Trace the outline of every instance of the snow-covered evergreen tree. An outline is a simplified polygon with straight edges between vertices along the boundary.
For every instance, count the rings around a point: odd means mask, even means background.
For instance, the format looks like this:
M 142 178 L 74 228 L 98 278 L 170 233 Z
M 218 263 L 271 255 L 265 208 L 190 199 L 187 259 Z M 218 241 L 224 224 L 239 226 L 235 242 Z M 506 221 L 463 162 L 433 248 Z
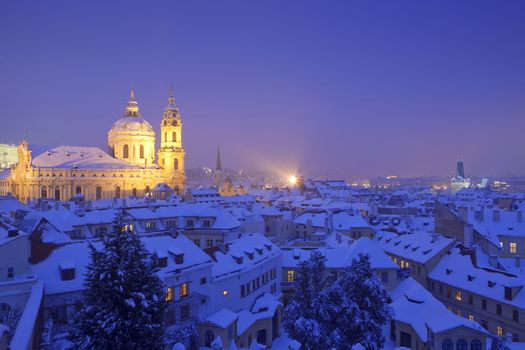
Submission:
M 323 295 L 323 301 L 326 305 L 325 309 L 328 315 L 326 322 L 330 324 L 327 328 L 331 329 L 331 337 L 335 340 L 333 345 L 338 349 L 350 349 L 359 342 L 365 349 L 380 349 L 384 344 L 384 337 L 382 333 L 382 327 L 391 319 L 392 311 L 388 303 L 389 297 L 383 286 L 374 273 L 369 260 L 369 256 L 361 254 L 358 258 L 353 260 L 351 266 L 345 269 L 336 282 L 326 289 Z
M 165 305 L 163 284 L 155 273 L 155 262 L 144 247 L 137 234 L 132 231 L 125 221 L 124 212 L 120 211 L 116 216 L 113 225 L 113 230 L 103 238 L 103 250 L 97 250 L 91 245 L 91 261 L 87 268 L 85 283 L 84 303 L 76 320 L 78 332 L 77 336 L 79 347 L 86 349 L 159 349 L 163 348 L 164 315 Z
M 321 298 L 321 293 L 327 284 L 327 280 L 325 272 L 325 263 L 326 259 L 319 251 L 313 252 L 308 260 L 301 262 L 294 281 L 295 294 L 290 303 L 286 308 L 284 312 L 283 326 L 291 338 L 295 339 L 300 342 L 305 350 L 323 350 L 328 348 L 328 343 L 331 341 L 329 336 L 330 332 L 327 327 L 326 322 L 323 322 L 327 317 L 324 311 L 324 304 Z

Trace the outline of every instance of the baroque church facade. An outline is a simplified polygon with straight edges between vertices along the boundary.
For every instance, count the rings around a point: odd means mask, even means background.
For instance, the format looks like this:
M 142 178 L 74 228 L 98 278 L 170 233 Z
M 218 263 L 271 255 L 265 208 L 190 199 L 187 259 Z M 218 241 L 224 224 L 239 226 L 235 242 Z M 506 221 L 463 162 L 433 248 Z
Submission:
M 10 193 L 23 201 L 49 198 L 64 201 L 77 197 L 82 197 L 87 200 L 96 200 L 106 198 L 121 198 L 129 196 L 139 197 L 151 194 L 157 187 L 165 189 L 167 184 L 176 194 L 183 194 L 185 189 L 185 153 L 182 143 L 182 124 L 180 112 L 176 105 L 171 89 L 167 104 L 164 110 L 160 127 L 160 149 L 155 153 L 156 136 L 152 126 L 141 116 L 133 88 L 123 116 L 114 123 L 108 133 L 109 154 L 96 147 L 61 146 L 50 147 L 31 145 L 25 140 L 18 147 L 18 163 L 9 171 L 2 172 L 0 176 L 0 195 L 6 195 Z

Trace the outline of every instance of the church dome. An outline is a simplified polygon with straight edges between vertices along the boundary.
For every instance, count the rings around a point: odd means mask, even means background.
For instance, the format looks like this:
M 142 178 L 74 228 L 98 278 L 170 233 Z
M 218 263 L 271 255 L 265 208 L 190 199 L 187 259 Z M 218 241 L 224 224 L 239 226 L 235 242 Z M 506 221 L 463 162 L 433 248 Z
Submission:
M 130 93 L 130 99 L 127 104 L 124 116 L 115 122 L 111 128 L 110 132 L 133 132 L 150 133 L 154 133 L 153 126 L 152 128 L 151 124 L 141 117 L 140 116 L 138 104 L 135 98 L 135 94 L 133 88 Z

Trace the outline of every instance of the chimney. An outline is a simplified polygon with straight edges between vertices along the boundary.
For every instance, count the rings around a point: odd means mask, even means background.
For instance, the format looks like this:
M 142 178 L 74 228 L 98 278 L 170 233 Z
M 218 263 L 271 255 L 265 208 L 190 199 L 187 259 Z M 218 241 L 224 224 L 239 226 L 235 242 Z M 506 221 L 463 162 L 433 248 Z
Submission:
M 464 227 L 464 238 L 463 236 L 464 245 L 467 247 L 471 247 L 474 243 L 474 239 L 473 228 L 472 224 L 467 223 Z
M 500 221 L 500 210 L 494 209 L 493 212 L 493 221 L 498 222 Z
M 518 212 L 517 210 L 517 222 L 521 223 L 522 221 L 523 223 L 523 213 L 520 209 Z

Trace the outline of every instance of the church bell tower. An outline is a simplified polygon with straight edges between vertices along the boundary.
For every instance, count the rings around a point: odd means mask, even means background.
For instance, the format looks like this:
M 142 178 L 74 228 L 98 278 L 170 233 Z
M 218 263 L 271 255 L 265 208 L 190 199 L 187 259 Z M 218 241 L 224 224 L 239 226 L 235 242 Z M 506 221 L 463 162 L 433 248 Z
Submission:
M 185 183 L 185 177 L 184 164 L 185 152 L 182 146 L 182 124 L 179 110 L 175 105 L 175 100 L 173 94 L 173 89 L 170 89 L 168 103 L 164 111 L 160 127 L 161 135 L 160 147 L 158 153 L 158 160 L 159 166 L 163 168 L 165 176 L 173 181 L 167 185 L 172 186 L 178 194 L 183 194 Z

